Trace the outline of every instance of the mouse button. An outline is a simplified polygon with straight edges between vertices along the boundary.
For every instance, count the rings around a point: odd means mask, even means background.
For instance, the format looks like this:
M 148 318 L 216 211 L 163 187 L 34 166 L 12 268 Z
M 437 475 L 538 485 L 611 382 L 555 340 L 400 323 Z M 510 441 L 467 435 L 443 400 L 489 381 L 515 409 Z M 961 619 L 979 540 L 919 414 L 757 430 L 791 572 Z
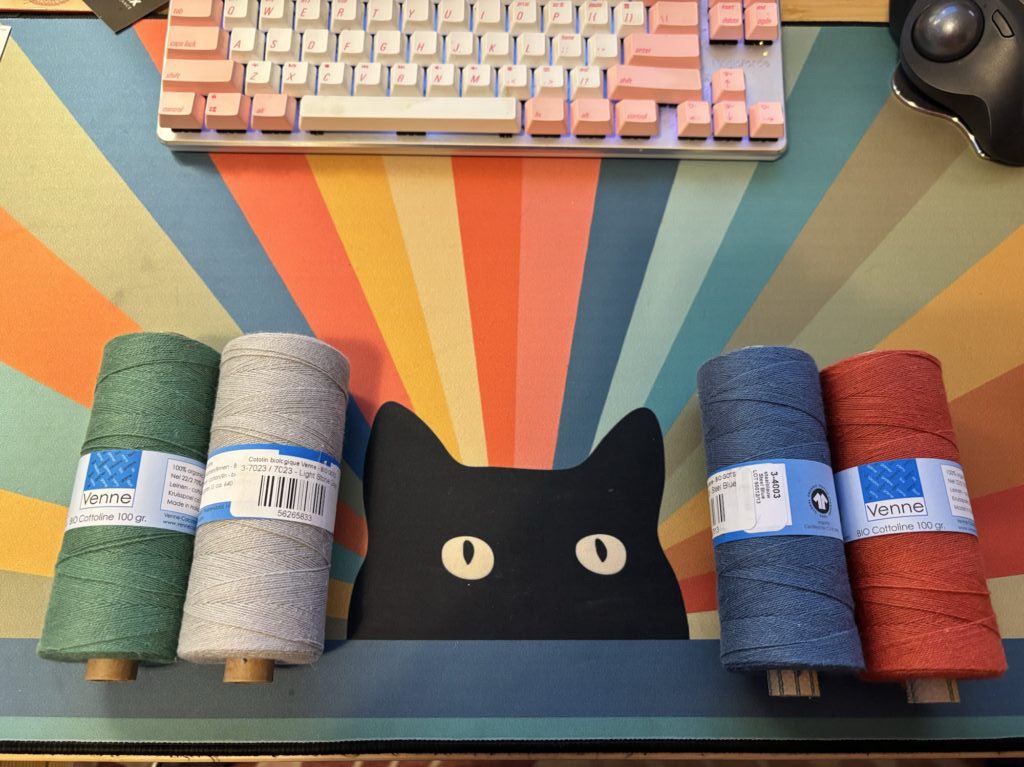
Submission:
M 1009 38 L 1015 36 L 1013 30 L 1009 22 L 1000 10 L 995 10 L 992 16 L 993 23 L 1001 35 L 1006 38 Z

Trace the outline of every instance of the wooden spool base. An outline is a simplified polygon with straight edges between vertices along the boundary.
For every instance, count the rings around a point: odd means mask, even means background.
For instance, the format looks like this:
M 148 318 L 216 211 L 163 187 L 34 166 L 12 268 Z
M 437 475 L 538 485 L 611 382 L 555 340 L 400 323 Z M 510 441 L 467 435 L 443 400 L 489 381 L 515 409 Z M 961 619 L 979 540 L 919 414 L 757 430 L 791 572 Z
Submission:
M 133 660 L 101 658 L 92 658 L 87 661 L 85 672 L 85 680 L 90 681 L 117 682 L 127 682 L 136 680 L 138 667 L 138 662 Z
M 929 678 L 909 680 L 904 683 L 908 703 L 914 704 L 933 703 L 960 703 L 960 696 L 956 679 Z
M 817 698 L 821 695 L 817 672 L 811 670 L 773 670 L 767 672 L 769 695 L 773 697 L 794 697 Z
M 273 682 L 274 676 L 275 661 L 270 659 L 242 658 L 231 658 L 226 660 L 223 679 L 224 683 L 249 684 L 260 684 Z

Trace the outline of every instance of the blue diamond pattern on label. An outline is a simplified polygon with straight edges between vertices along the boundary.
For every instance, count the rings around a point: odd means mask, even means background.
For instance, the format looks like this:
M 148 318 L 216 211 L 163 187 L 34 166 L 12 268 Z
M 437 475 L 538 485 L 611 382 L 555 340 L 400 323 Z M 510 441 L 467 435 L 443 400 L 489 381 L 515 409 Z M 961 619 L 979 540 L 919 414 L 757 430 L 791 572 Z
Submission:
M 92 493 L 92 503 L 87 505 L 130 505 L 137 484 L 142 450 L 106 450 L 92 453 L 88 455 L 88 467 L 83 490 L 88 491 L 119 490 L 131 491 L 122 493 Z
M 869 521 L 875 521 L 900 517 L 914 517 L 925 516 L 928 514 L 916 460 L 896 460 L 865 465 L 858 467 L 865 508 Z

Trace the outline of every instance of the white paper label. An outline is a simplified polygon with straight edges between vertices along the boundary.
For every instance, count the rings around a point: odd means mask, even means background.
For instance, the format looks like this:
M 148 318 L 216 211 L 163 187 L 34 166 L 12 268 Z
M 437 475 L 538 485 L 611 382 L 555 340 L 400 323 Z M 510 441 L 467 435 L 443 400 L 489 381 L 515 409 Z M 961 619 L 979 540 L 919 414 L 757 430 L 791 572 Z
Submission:
M 234 446 L 214 451 L 208 459 L 198 525 L 220 520 L 246 518 L 275 519 L 312 525 L 333 534 L 341 472 L 339 463 L 329 455 L 293 446 L 260 444 Z
M 162 452 L 141 450 L 102 450 L 82 456 L 78 464 L 66 526 L 67 530 L 93 526 L 125 526 L 154 528 L 194 534 L 204 478 L 205 465 L 194 460 Z
M 2 59 L 5 48 L 11 33 L 11 28 L 12 27 L 0 24 L 0 59 Z

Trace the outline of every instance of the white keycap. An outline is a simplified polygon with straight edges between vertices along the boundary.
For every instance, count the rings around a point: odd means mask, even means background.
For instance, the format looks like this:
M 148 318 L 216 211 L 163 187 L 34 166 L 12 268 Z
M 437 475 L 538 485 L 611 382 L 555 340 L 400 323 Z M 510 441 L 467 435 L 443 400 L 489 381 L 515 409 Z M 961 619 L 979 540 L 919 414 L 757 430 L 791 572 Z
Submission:
M 499 96 L 516 98 L 520 100 L 528 100 L 531 96 L 531 81 L 532 77 L 530 68 L 524 65 L 506 65 L 498 71 Z
M 317 75 L 315 66 L 307 62 L 287 62 L 282 69 L 282 93 L 300 98 L 315 93 Z
M 373 33 L 382 30 L 397 30 L 399 26 L 399 10 L 396 0 L 368 0 L 366 11 L 366 31 Z
M 588 64 L 605 68 L 620 63 L 619 50 L 619 40 L 615 35 L 608 33 L 594 34 L 587 41 L 587 48 Z
M 257 23 L 259 7 L 257 0 L 229 0 L 225 4 L 223 27 L 228 30 L 233 30 L 239 28 L 255 27 Z
M 414 64 L 408 63 L 394 64 L 390 69 L 389 76 L 390 89 L 388 94 L 392 97 L 417 97 L 423 95 L 423 81 L 422 68 Z
M 502 0 L 478 0 L 473 7 L 473 31 L 478 37 L 488 32 L 505 32 L 505 7 Z
M 509 7 L 508 13 L 509 25 L 509 31 L 516 35 L 528 32 L 535 32 L 540 30 L 540 15 L 537 0 L 513 0 Z
M 566 98 L 566 79 L 565 70 L 562 66 L 553 65 L 538 67 L 534 72 L 534 97 L 555 97 Z
M 516 40 L 516 63 L 534 67 L 549 63 L 547 44 L 547 38 L 543 33 L 535 32 L 521 34 Z
M 611 11 L 608 3 L 603 0 L 588 0 L 580 6 L 579 31 L 586 36 L 602 33 L 611 32 Z
M 582 36 L 577 34 L 567 34 L 563 33 L 552 39 L 552 57 L 553 63 L 569 68 L 585 64 L 584 45 L 584 40 Z
M 259 29 L 266 30 L 277 28 L 291 29 L 293 23 L 294 3 L 290 0 L 262 0 L 260 5 L 259 24 Z
M 517 100 L 506 98 L 396 98 L 372 98 L 321 96 L 312 96 L 303 100 L 299 121 L 300 131 L 372 131 L 445 132 L 499 134 L 518 133 L 521 128 L 521 106 Z
M 443 35 L 453 31 L 468 30 L 470 26 L 467 5 L 465 0 L 440 0 L 437 11 L 437 30 Z
M 443 97 L 458 96 L 458 70 L 453 64 L 433 64 L 428 67 L 426 73 L 426 96 L 431 97 Z
M 234 29 L 231 33 L 229 58 L 233 61 L 244 63 L 262 60 L 264 55 L 265 34 L 252 27 L 241 27 Z
M 431 31 L 416 31 L 410 36 L 409 51 L 409 62 L 422 66 L 427 66 L 431 64 L 441 62 L 442 40 L 438 33 Z
M 281 72 L 281 65 L 266 61 L 259 61 L 246 64 L 246 77 L 244 87 L 245 95 L 253 95 L 259 93 L 276 93 L 280 92 Z
M 335 34 L 345 30 L 363 30 L 364 5 L 362 0 L 333 0 L 332 5 L 330 31 Z
M 445 39 L 445 62 L 459 66 L 477 63 L 477 38 L 473 33 L 465 31 L 456 31 L 448 34 Z
M 310 29 L 326 29 L 329 15 L 329 6 L 327 0 L 297 0 L 295 26 L 296 30 L 303 31 Z
M 337 36 L 331 33 L 326 29 L 316 29 L 303 32 L 301 55 L 302 61 L 310 62 L 316 64 L 336 61 L 337 51 Z
M 495 80 L 493 68 L 487 65 L 474 64 L 464 67 L 462 73 L 462 97 L 495 97 Z
M 579 66 L 571 70 L 570 77 L 570 94 L 572 99 L 583 98 L 594 98 L 599 99 L 603 98 L 602 75 L 601 69 L 596 66 Z
M 374 49 L 373 60 L 385 64 L 392 64 L 405 62 L 405 35 L 397 30 L 385 30 L 374 34 Z
M 514 63 L 514 55 L 513 39 L 509 33 L 501 32 L 488 32 L 483 35 L 480 41 L 481 50 L 480 55 L 481 63 L 496 67 Z
M 404 0 L 402 11 L 402 29 L 407 35 L 416 31 L 432 31 L 434 27 L 435 10 L 432 0 Z
M 387 71 L 385 66 L 379 63 L 368 63 L 364 62 L 357 65 L 354 69 L 353 77 L 354 87 L 354 96 L 385 96 L 387 91 Z
M 299 59 L 300 41 L 300 34 L 290 29 L 274 28 L 267 31 L 265 59 L 277 63 L 283 63 Z
M 338 53 L 338 61 L 354 65 L 370 60 L 371 36 L 362 30 L 344 30 L 339 34 Z
M 544 26 L 547 36 L 553 36 L 560 33 L 575 33 L 575 4 L 569 0 L 551 0 L 544 8 Z
M 613 18 L 616 36 L 623 38 L 634 32 L 644 33 L 645 29 L 645 7 L 643 2 L 636 2 L 629 0 L 616 6 L 613 11 Z
M 322 64 L 318 68 L 318 95 L 351 95 L 352 67 L 346 64 L 335 62 Z

